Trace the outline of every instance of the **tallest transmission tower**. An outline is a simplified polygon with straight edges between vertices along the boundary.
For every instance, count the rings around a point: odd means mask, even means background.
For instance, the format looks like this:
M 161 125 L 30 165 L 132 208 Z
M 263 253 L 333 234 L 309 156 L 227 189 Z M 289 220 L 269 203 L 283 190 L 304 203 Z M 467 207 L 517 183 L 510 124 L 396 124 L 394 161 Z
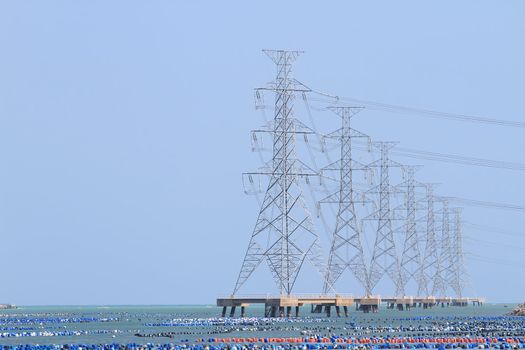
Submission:
M 263 261 L 267 263 L 281 295 L 290 295 L 300 270 L 305 261 L 309 262 L 324 276 L 326 268 L 323 264 L 318 236 L 315 232 L 309 211 L 307 210 L 299 183 L 299 177 L 312 175 L 304 172 L 302 163 L 296 158 L 295 137 L 297 133 L 304 133 L 305 126 L 294 117 L 293 108 L 295 94 L 309 91 L 291 77 L 292 65 L 301 52 L 296 51 L 264 50 L 265 54 L 274 62 L 277 68 L 277 77 L 267 90 L 275 92 L 274 118 L 268 131 L 273 136 L 273 153 L 270 172 L 266 173 L 270 179 L 237 281 L 233 291 L 234 295 Z

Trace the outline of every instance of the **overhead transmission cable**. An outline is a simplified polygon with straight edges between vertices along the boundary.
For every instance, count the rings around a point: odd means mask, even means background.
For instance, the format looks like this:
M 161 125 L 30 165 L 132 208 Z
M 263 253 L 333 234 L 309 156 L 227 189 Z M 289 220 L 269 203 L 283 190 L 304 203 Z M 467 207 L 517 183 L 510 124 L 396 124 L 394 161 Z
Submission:
M 494 208 L 513 211 L 525 212 L 525 207 L 520 205 L 513 204 L 507 203 L 502 203 L 487 201 L 476 200 L 457 197 L 440 197 L 445 198 L 450 201 L 453 201 L 457 203 L 461 203 L 462 205 L 466 205 L 479 207 L 490 208 Z
M 507 260 L 504 260 L 492 257 L 488 257 L 477 254 L 470 252 L 465 252 L 465 255 L 470 259 L 476 260 L 482 262 L 501 265 L 510 266 L 516 268 L 525 268 L 525 264 L 524 264 L 520 262 L 515 262 Z
M 476 224 L 468 221 L 464 221 L 465 225 L 477 230 L 486 232 L 491 233 L 493 233 L 505 235 L 516 237 L 525 238 L 525 232 L 523 233 L 514 232 L 510 231 L 500 228 L 491 227 L 483 225 Z
M 372 110 L 378 110 L 398 113 L 402 111 L 403 115 L 410 114 L 423 117 L 438 119 L 452 120 L 466 122 L 499 126 L 521 128 L 525 128 L 525 122 L 492 118 L 482 117 L 478 116 L 446 112 L 400 105 L 390 104 L 374 101 L 354 98 L 352 97 L 345 97 L 328 94 L 320 91 L 314 90 L 301 83 L 304 86 L 308 88 L 313 92 L 319 95 L 330 99 L 332 103 L 345 102 L 358 104 Z M 312 98 L 312 100 L 326 102 L 326 99 L 318 99 Z
M 466 165 L 513 170 L 521 171 L 525 171 L 525 164 L 521 163 L 517 163 L 495 160 L 486 159 L 450 154 L 412 149 L 400 147 L 396 147 L 391 153 L 398 156 L 442 162 Z M 356 149 L 362 150 L 366 150 L 365 146 L 355 146 Z
M 486 159 L 473 157 L 454 154 L 449 154 L 438 152 L 427 151 L 401 147 L 397 147 L 391 152 L 397 155 L 402 156 L 420 159 L 452 163 L 485 167 L 524 171 L 525 169 L 525 164 L 523 163 L 510 162 L 497 160 Z

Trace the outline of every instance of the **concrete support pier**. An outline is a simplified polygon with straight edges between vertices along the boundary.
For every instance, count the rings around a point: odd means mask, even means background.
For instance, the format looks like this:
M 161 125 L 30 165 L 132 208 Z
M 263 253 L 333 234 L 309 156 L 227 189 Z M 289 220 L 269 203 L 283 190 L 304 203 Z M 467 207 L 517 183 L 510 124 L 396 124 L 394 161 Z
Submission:
M 379 308 L 380 305 L 382 301 L 381 297 L 377 296 L 366 296 L 368 297 L 364 297 L 357 299 L 355 299 L 356 305 L 356 310 L 362 311 L 365 313 L 370 313 L 370 312 L 374 313 L 378 312 Z
M 417 306 L 417 302 L 413 297 L 409 297 L 405 296 L 405 297 L 386 298 L 382 299 L 382 301 L 386 302 L 389 309 L 392 309 L 397 308 L 397 310 L 401 311 L 406 310 L 410 310 L 413 306 L 415 303 Z
M 427 309 L 431 308 L 436 305 L 436 298 L 432 297 L 428 297 L 424 298 L 416 299 L 419 305 L 419 307 L 422 307 L 423 309 Z
M 300 307 L 306 305 L 311 305 L 311 313 L 326 313 L 327 318 L 331 316 L 332 307 L 334 307 L 338 316 L 340 316 L 340 307 L 344 308 L 345 316 L 348 316 L 348 306 L 354 305 L 354 300 L 352 296 L 332 295 L 313 295 L 301 296 L 284 295 L 280 296 L 272 296 L 250 297 L 232 296 L 217 299 L 217 306 L 222 307 L 222 317 L 226 316 L 228 307 L 230 310 L 230 317 L 234 317 L 236 308 L 241 307 L 241 317 L 245 317 L 245 309 L 251 304 L 265 304 L 264 313 L 264 317 L 299 317 Z M 292 314 L 292 308 L 295 308 L 295 315 Z

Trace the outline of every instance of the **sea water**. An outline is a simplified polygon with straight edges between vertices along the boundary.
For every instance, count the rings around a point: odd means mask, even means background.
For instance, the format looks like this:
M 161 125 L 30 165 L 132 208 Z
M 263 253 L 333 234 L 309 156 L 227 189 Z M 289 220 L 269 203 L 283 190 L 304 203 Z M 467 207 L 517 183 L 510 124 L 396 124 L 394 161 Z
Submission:
M 404 335 L 394 327 L 401 325 L 406 326 L 410 325 L 433 324 L 436 319 L 446 326 L 448 317 L 458 319 L 463 318 L 501 316 L 509 312 L 516 305 L 512 304 L 487 304 L 482 306 L 454 307 L 435 307 L 431 309 L 414 308 L 408 311 L 390 310 L 382 307 L 378 313 L 365 314 L 350 307 L 349 317 L 335 317 L 327 318 L 323 315 L 311 314 L 309 307 L 301 307 L 301 316 L 297 319 L 265 320 L 260 318 L 263 314 L 263 308 L 256 306 L 247 308 L 245 317 L 254 318 L 240 324 L 238 319 L 228 320 L 219 319 L 221 308 L 209 305 L 157 306 L 29 306 L 8 310 L 0 310 L 0 345 L 27 344 L 58 344 L 159 343 L 192 343 L 215 337 L 299 337 L 308 334 L 318 334 L 322 335 L 339 334 L 347 336 L 372 335 L 380 333 L 391 336 Z M 350 326 L 361 325 L 364 330 L 356 331 L 349 331 Z M 372 330 L 377 326 L 379 330 Z

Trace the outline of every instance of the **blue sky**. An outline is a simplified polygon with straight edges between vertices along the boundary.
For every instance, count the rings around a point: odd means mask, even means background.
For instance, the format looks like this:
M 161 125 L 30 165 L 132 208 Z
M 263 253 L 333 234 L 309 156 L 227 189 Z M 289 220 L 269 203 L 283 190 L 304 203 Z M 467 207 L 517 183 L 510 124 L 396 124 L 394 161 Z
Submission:
M 257 204 L 243 193 L 240 174 L 257 166 L 257 157 L 250 152 L 249 130 L 262 124 L 253 106 L 253 88 L 273 79 L 274 68 L 260 50 L 264 48 L 300 49 L 306 52 L 297 63 L 295 75 L 312 86 L 338 95 L 409 106 L 520 121 L 524 115 L 525 50 L 523 44 L 525 4 L 521 1 L 267 1 L 263 2 L 231 1 L 56 1 L 1 1 L 0 7 L 0 229 L 2 262 L 0 301 L 21 304 L 158 304 L 213 303 L 216 296 L 231 292 L 256 217 Z M 453 122 L 366 111 L 356 121 L 356 127 L 378 139 L 399 141 L 404 147 L 525 163 L 523 129 Z M 465 220 L 512 234 L 501 235 L 465 228 L 467 250 L 487 258 L 467 260 L 472 283 L 477 293 L 495 301 L 518 301 L 524 294 L 522 247 L 523 213 L 469 207 L 465 209 Z M 439 193 L 489 201 L 524 204 L 523 172 L 420 161 L 426 166 L 419 173 L 422 180 L 441 183 Z M 255 283 L 272 292 L 272 281 L 262 274 L 255 276 Z

